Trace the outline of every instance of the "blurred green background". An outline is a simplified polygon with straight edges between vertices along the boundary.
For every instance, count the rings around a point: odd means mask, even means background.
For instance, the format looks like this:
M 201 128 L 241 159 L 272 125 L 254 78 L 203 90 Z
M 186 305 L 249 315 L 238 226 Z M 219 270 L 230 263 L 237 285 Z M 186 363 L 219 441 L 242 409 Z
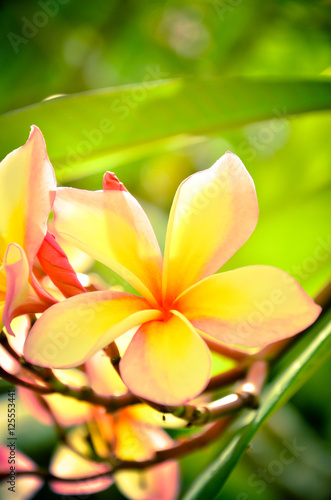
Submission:
M 249 76 L 308 77 L 330 74 L 331 36 L 330 1 L 291 0 L 260 2 L 255 0 L 181 1 L 139 1 L 129 0 L 81 2 L 74 0 L 43 2 L 17 0 L 0 3 L 1 46 L 0 51 L 0 112 L 4 113 L 39 102 L 50 96 L 141 82 L 149 75 L 151 80 L 188 76 Z M 237 153 L 245 163 L 256 184 L 260 208 L 260 219 L 255 233 L 224 268 L 229 269 L 252 264 L 268 264 L 280 267 L 291 273 L 312 296 L 329 280 L 331 269 L 330 197 L 331 193 L 330 138 L 331 113 L 322 111 L 292 117 L 282 116 L 285 110 L 279 109 L 272 120 L 189 139 L 179 137 L 173 144 L 157 144 L 139 154 L 112 160 L 108 166 L 141 202 L 150 217 L 162 247 L 164 241 L 168 211 L 178 184 L 191 173 L 208 167 L 227 150 Z M 329 362 L 261 429 L 228 481 L 221 498 L 238 500 L 263 499 L 270 500 L 331 499 L 331 411 L 330 390 L 331 366 Z M 41 434 L 22 410 L 20 447 L 39 463 L 47 460 L 53 433 L 45 428 Z M 305 449 L 292 464 L 286 465 L 281 473 L 261 476 L 271 462 L 278 459 L 285 440 L 291 444 L 295 438 Z M 210 459 L 214 451 L 206 449 L 182 460 L 183 490 Z M 91 173 L 86 169 L 83 175 L 65 184 L 87 189 L 101 189 L 103 172 Z M 117 277 L 97 264 L 96 268 L 111 285 L 117 282 Z M 162 121 L 162 114 L 156 109 L 150 123 Z M 111 499 L 122 498 L 113 486 Z M 109 498 L 109 491 L 94 496 L 98 498 Z M 36 498 L 45 498 L 46 486 Z

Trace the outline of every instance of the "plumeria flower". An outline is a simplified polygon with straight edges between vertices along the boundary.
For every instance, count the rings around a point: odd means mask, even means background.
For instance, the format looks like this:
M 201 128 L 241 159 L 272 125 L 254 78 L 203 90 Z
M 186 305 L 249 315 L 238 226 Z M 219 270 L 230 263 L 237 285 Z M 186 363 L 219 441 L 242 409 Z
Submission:
M 77 427 L 67 435 L 66 442 L 58 447 L 53 457 L 50 470 L 59 480 L 52 480 L 49 485 L 57 494 L 68 495 L 91 494 L 108 488 L 115 480 L 122 493 L 132 500 L 173 500 L 177 497 L 179 482 L 179 468 L 177 462 L 173 460 L 158 466 L 144 470 L 119 471 L 113 475 L 103 475 L 111 470 L 109 459 L 114 454 L 118 459 L 139 461 L 153 458 L 155 451 L 173 446 L 173 441 L 160 426 L 182 427 L 184 422 L 171 416 L 164 423 L 159 413 L 146 405 L 136 405 L 119 410 L 113 415 L 106 414 L 104 409 L 57 394 L 43 396 L 37 395 L 27 389 L 19 388 L 18 393 L 23 404 L 35 418 L 44 424 L 53 425 L 55 421 L 64 427 L 86 423 L 86 425 Z M 75 370 L 55 370 L 56 376 L 73 387 L 90 386 L 100 394 L 112 396 L 126 394 L 127 389 L 104 353 L 98 352 L 86 364 L 86 374 Z M 100 477 L 87 481 L 83 478 L 100 474 Z M 73 481 L 61 481 L 61 478 L 73 478 Z M 89 442 L 93 444 L 93 454 Z M 93 460 L 96 454 L 98 461 Z
M 126 408 L 115 415 L 109 415 L 100 413 L 90 427 L 90 432 L 84 434 L 84 429 L 77 427 L 68 439 L 71 445 L 61 445 L 53 457 L 50 469 L 52 473 L 60 478 L 76 478 L 75 482 L 52 481 L 51 486 L 56 493 L 63 494 L 82 494 L 93 493 L 108 488 L 114 479 L 118 488 L 128 498 L 132 500 L 175 500 L 178 494 L 179 482 L 179 464 L 174 460 L 143 470 L 125 470 L 116 472 L 112 475 L 90 480 L 88 484 L 78 480 L 86 477 L 111 472 L 111 465 L 109 461 L 113 452 L 118 459 L 143 461 L 153 458 L 155 451 L 173 446 L 173 441 L 162 429 L 140 422 L 130 412 L 130 408 Z M 100 456 L 98 462 L 84 456 L 84 451 L 87 455 L 90 446 L 88 441 L 92 441 L 94 452 Z
M 109 267 L 129 282 L 142 296 L 112 291 L 85 293 L 69 299 L 48 309 L 34 325 L 25 343 L 25 356 L 29 361 L 56 368 L 74 367 L 82 363 L 131 328 L 139 326 L 120 363 L 121 376 L 127 387 L 138 396 L 163 404 L 177 405 L 192 399 L 203 390 L 209 380 L 211 360 L 210 352 L 202 337 L 209 336 L 222 343 L 241 346 L 258 347 L 293 336 L 314 322 L 321 310 L 293 278 L 280 269 L 266 265 L 250 266 L 214 275 L 247 240 L 255 228 L 258 217 L 258 207 L 254 183 L 240 159 L 232 153 L 226 153 L 211 168 L 196 173 L 182 182 L 176 193 L 170 213 L 166 237 L 164 260 L 151 225 L 141 206 L 112 173 L 105 173 L 104 190 L 94 192 L 70 188 L 58 189 L 54 207 L 56 231 L 65 239 Z
M 175 443 L 161 427 L 179 428 L 187 423 L 172 416 L 167 416 L 167 422 L 163 421 L 161 414 L 144 404 L 124 408 L 111 415 L 105 413 L 102 408 L 95 408 L 93 420 L 88 424 L 89 434 L 82 433 L 80 428 L 73 432 L 70 443 L 79 450 L 88 450 L 87 442 L 91 439 L 95 452 L 99 457 L 98 467 L 101 459 L 108 460 L 111 452 L 119 459 L 140 461 L 153 458 L 155 451 L 170 447 Z M 175 459 L 157 466 L 143 470 L 118 471 L 113 476 L 117 486 L 123 494 L 132 500 L 176 500 L 179 486 L 179 467 Z M 86 362 L 85 366 L 90 386 L 100 394 L 107 396 L 122 395 L 127 394 L 127 389 L 104 353 L 98 352 Z M 63 445 L 57 451 L 52 461 L 51 469 L 54 473 L 61 468 L 69 476 L 68 468 L 73 471 L 82 471 L 79 465 L 83 458 Z M 120 350 L 124 349 L 132 336 L 132 331 L 122 336 L 118 343 Z M 96 463 L 86 457 L 84 463 L 91 476 L 95 470 Z M 82 489 L 76 484 L 76 494 L 83 493 Z M 105 470 L 110 470 L 110 466 L 101 462 Z M 62 493 L 61 486 L 57 485 L 57 492 Z
M 43 136 L 38 128 L 33 126 L 28 140 L 25 145 L 15 150 L 6 156 L 0 164 L 0 197 L 2 205 L 0 217 L 0 323 L 5 325 L 11 334 L 10 323 L 14 317 L 25 312 L 40 312 L 54 302 L 50 296 L 40 286 L 33 273 L 33 266 L 39 249 L 47 232 L 47 222 L 55 197 L 56 183 L 53 168 L 49 161 Z
M 5 325 L 8 333 L 14 334 L 10 324 L 16 316 L 26 313 L 39 313 L 58 301 L 40 283 L 35 274 L 36 265 L 39 261 L 58 288 L 68 297 L 85 291 L 81 285 L 65 254 L 53 236 L 47 230 L 47 221 L 55 199 L 56 185 L 54 170 L 48 158 L 44 139 L 38 127 L 32 126 L 29 138 L 25 145 L 8 154 L 0 164 L 0 197 L 2 201 L 2 208 L 0 216 L 0 326 Z

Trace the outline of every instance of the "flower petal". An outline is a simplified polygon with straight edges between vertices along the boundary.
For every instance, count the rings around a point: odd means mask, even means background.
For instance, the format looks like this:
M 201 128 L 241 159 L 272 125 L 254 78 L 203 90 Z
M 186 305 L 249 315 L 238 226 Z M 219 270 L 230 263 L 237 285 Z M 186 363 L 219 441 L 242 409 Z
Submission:
M 0 221 L 0 257 L 2 258 L 8 245 L 13 242 L 17 243 L 25 250 L 30 268 L 47 230 L 47 221 L 55 197 L 56 183 L 53 168 L 49 161 L 43 136 L 37 127 L 33 126 L 28 140 L 25 145 L 7 155 L 0 165 L 0 198 L 2 202 Z
M 107 396 L 117 396 L 125 394 L 129 391 L 122 381 L 118 373 L 110 362 L 109 358 L 104 351 L 100 351 L 85 362 L 85 369 L 89 379 L 89 384 L 93 390 L 102 395 Z M 122 335 L 115 341 L 121 357 L 122 356 L 132 339 L 135 333 L 139 327 L 135 327 Z
M 79 294 L 49 308 L 37 321 L 28 335 L 25 345 L 25 356 L 27 360 L 33 363 L 54 368 L 67 368 L 79 365 L 119 336 L 134 327 L 160 316 L 160 312 L 149 308 L 149 304 L 142 298 L 127 293 L 111 291 L 103 291 Z
M 48 231 L 52 233 L 60 246 L 62 248 L 68 259 L 70 264 L 76 273 L 84 273 L 91 268 L 94 262 L 93 258 L 87 254 L 71 244 L 66 240 L 65 240 L 56 232 L 55 228 L 54 219 L 48 223 Z
M 240 159 L 232 153 L 226 153 L 210 168 L 192 175 L 179 186 L 172 205 L 167 232 L 165 251 L 163 278 L 163 294 L 169 304 L 183 291 L 198 281 L 214 273 L 245 243 L 252 233 L 256 225 L 258 217 L 258 206 L 254 184 L 250 176 Z
M 167 428 L 184 428 L 187 424 L 187 420 L 181 419 L 176 417 L 171 414 L 166 415 L 154 409 L 146 404 L 137 404 L 130 407 L 130 414 L 132 417 L 145 423 L 160 427 Z
M 38 395 L 28 389 L 21 387 L 18 390 L 20 398 L 25 408 L 39 421 L 47 425 L 54 425 L 54 417 L 59 424 L 64 427 L 67 427 L 80 424 L 91 420 L 93 416 L 93 405 L 90 404 L 83 401 L 79 401 L 59 394 L 52 394 L 45 396 Z M 44 399 L 46 401 L 46 405 L 42 403 Z M 51 415 L 48 410 L 47 407 L 51 410 Z M 63 410 L 65 407 L 65 413 Z
M 3 293 L 0 289 L 0 327 L 2 330 L 3 326 L 3 312 L 5 305 L 5 293 Z M 5 274 L 0 270 L 0 279 Z
M 56 231 L 65 239 L 93 257 L 108 266 L 125 279 L 155 307 L 160 292 L 162 257 L 153 229 L 144 211 L 132 195 L 125 191 L 117 190 L 97 191 L 93 192 L 69 188 L 58 189 L 54 207 Z
M 107 396 L 117 396 L 125 394 L 128 392 L 120 377 L 111 363 L 108 356 L 102 351 L 99 351 L 87 361 L 85 366 L 92 389 L 99 394 Z
M 7 350 L 5 350 L 1 345 L 0 348 L 0 366 L 9 373 L 10 373 L 15 375 L 20 373 L 21 371 L 21 366 L 18 361 L 17 362 L 14 358 L 9 355 Z
M 28 312 L 35 313 L 42 312 L 49 304 L 41 299 L 37 294 L 29 282 L 29 266 L 24 250 L 18 245 L 13 243 L 8 246 L 5 256 L 3 265 L 5 270 L 7 283 L 6 290 L 6 297 L 3 312 L 3 322 L 9 334 L 14 335 L 10 325 L 14 317 Z
M 153 457 L 156 449 L 153 445 L 153 443 L 150 438 L 149 428 L 152 427 L 131 417 L 130 409 L 126 409 L 117 414 L 114 420 L 115 430 L 114 428 L 115 442 L 115 447 L 114 452 L 120 459 L 127 460 L 146 460 Z
M 112 172 L 108 171 L 104 174 L 103 179 L 103 189 L 106 190 L 111 190 L 128 191 L 125 187 L 122 182 L 120 182 L 116 175 Z
M 292 336 L 306 328 L 316 320 L 321 310 L 299 285 L 296 280 L 284 271 L 271 266 L 257 265 L 218 274 L 207 278 L 182 294 L 176 301 L 174 306 L 191 321 L 196 328 L 224 343 L 248 346 L 262 346 Z
M 0 496 L 2 500 L 11 500 L 14 495 L 15 500 L 28 500 L 34 497 L 37 492 L 42 486 L 44 482 L 40 477 L 31 475 L 21 476 L 17 476 L 13 475 L 12 485 L 6 481 L 10 481 L 9 472 L 8 457 L 9 447 L 0 444 L 0 473 L 7 475 L 6 480 L 0 483 Z M 37 470 L 36 464 L 22 453 L 16 449 L 15 454 L 15 471 L 33 471 Z M 9 490 L 9 487 L 14 487 L 14 490 Z
M 130 390 L 139 396 L 163 404 L 176 405 L 191 400 L 203 390 L 208 381 L 211 365 L 210 353 L 205 343 L 189 323 L 176 315 L 172 315 L 168 321 L 153 321 L 143 324 L 133 338 L 120 363 L 120 371 L 124 382 Z
M 166 463 L 141 471 L 122 471 L 115 474 L 116 483 L 118 487 L 124 495 L 133 500 L 149 500 L 153 499 L 162 500 L 174 500 L 177 498 L 179 483 L 179 467 L 176 461 L 169 461 Z M 172 446 L 173 442 L 169 436 L 161 429 L 154 427 L 145 425 L 133 419 L 124 419 L 120 416 L 116 425 L 116 443 L 117 441 L 116 453 L 119 457 L 123 458 L 139 460 L 147 459 L 154 454 L 154 451 L 163 449 Z
M 113 483 L 113 479 L 108 475 L 86 481 L 78 480 L 87 477 L 105 473 L 110 469 L 109 465 L 102 463 L 93 462 L 82 457 L 66 446 L 59 447 L 52 460 L 50 470 L 52 473 L 60 478 L 75 478 L 72 482 L 68 481 L 60 481 L 52 480 L 50 483 L 52 490 L 59 494 L 66 495 L 92 494 L 101 491 L 107 488 Z
M 42 396 L 38 395 L 32 391 L 23 387 L 17 387 L 17 391 L 24 408 L 36 419 L 43 424 L 51 426 L 54 425 L 54 421 L 51 415 L 46 406 L 42 404 Z
M 122 471 L 115 474 L 116 484 L 121 492 L 127 497 L 132 500 L 175 500 L 178 498 L 179 484 L 179 465 L 173 460 L 160 465 L 141 471 Z
M 31 326 L 31 322 L 28 315 L 23 315 L 21 316 L 15 317 L 11 323 L 11 329 L 16 336 L 9 335 L 8 338 L 9 343 L 16 353 L 22 356 L 23 352 L 24 345 L 27 334 Z
M 85 292 L 84 288 L 81 284 L 65 253 L 57 242 L 54 236 L 48 231 L 39 250 L 37 255 L 40 263 L 45 272 L 50 278 L 56 287 L 62 292 L 65 297 L 70 297 Z

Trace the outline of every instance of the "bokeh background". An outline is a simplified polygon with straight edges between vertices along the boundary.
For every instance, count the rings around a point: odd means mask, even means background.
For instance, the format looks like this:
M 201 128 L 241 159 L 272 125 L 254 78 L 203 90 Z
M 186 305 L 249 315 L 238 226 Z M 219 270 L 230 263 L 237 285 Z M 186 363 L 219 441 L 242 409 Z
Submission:
M 36 28 L 32 21 L 47 1 L 1 1 L 0 12 L 1 47 L 0 52 L 0 114 L 39 102 L 51 96 L 140 82 L 149 74 L 153 80 L 187 76 L 277 76 L 286 78 L 330 74 L 331 36 L 330 1 L 291 0 L 262 2 L 255 0 L 181 1 L 94 0 L 90 2 L 70 0 L 53 1 L 46 25 Z M 151 219 L 161 245 L 164 241 L 168 213 L 178 184 L 191 173 L 208 167 L 228 149 L 239 155 L 255 180 L 260 208 L 259 224 L 253 236 L 224 268 L 229 269 L 252 264 L 268 264 L 280 267 L 291 273 L 311 295 L 315 295 L 326 282 L 331 271 L 330 199 L 331 194 L 330 135 L 331 115 L 327 112 L 311 113 L 288 118 L 285 110 L 278 110 L 277 128 L 270 120 L 189 141 L 179 140 L 170 147 L 160 145 L 118 162 L 114 161 L 108 166 L 141 202 Z M 274 415 L 256 436 L 227 483 L 221 498 L 241 500 L 260 499 L 272 500 L 287 499 L 327 500 L 331 497 L 331 405 L 330 390 L 331 362 L 322 367 L 285 407 Z M 38 423 L 19 404 L 20 448 L 40 464 L 46 463 L 55 437 L 53 430 Z M 213 455 L 212 446 L 182 460 L 182 488 L 186 487 Z M 285 442 L 293 444 L 294 439 L 303 449 L 293 462 L 273 473 L 269 463 L 279 460 Z M 65 184 L 86 189 L 101 189 L 103 172 L 92 173 L 85 171 L 84 175 Z M 118 278 L 99 264 L 94 267 L 109 284 L 117 284 Z M 93 496 L 97 498 L 122 498 L 115 486 L 111 490 Z M 44 487 L 36 498 L 58 498 Z M 162 114 L 154 118 L 162 120 Z

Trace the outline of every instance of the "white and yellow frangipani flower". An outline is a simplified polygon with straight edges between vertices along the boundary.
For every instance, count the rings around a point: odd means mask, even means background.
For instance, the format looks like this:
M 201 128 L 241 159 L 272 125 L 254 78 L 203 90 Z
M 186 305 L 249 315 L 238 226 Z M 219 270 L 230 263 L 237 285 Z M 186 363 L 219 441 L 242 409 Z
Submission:
M 262 346 L 297 334 L 316 320 L 321 310 L 292 277 L 280 269 L 264 265 L 251 266 L 214 275 L 247 240 L 254 230 L 258 219 L 258 206 L 254 183 L 240 159 L 232 153 L 226 153 L 211 168 L 196 173 L 182 182 L 176 193 L 170 214 L 166 238 L 164 261 L 151 224 L 141 206 L 112 173 L 105 173 L 104 190 L 94 192 L 70 188 L 61 188 L 57 192 L 54 208 L 56 231 L 66 240 L 112 269 L 127 280 L 142 296 L 113 291 L 92 292 L 78 295 L 49 308 L 36 323 L 28 336 L 25 348 L 25 356 L 29 361 L 56 368 L 78 366 L 114 340 L 132 328 L 139 326 L 120 363 L 121 376 L 127 387 L 138 396 L 161 404 L 178 405 L 195 398 L 205 387 L 209 379 L 211 362 L 209 350 L 202 337 L 210 336 L 222 343 L 245 346 Z M 272 304 L 266 312 L 260 307 L 266 300 Z
M 30 135 L 26 144 L 7 155 L 0 163 L 0 198 L 1 202 L 0 223 L 0 318 L 1 327 L 5 324 L 8 331 L 12 333 L 10 327 L 11 320 L 16 316 L 26 312 L 40 312 L 54 302 L 51 296 L 44 291 L 33 274 L 33 267 L 36 256 L 47 232 L 47 220 L 51 211 L 55 197 L 56 187 L 56 182 L 53 168 L 47 156 L 46 147 L 42 134 L 36 126 L 32 126 Z

